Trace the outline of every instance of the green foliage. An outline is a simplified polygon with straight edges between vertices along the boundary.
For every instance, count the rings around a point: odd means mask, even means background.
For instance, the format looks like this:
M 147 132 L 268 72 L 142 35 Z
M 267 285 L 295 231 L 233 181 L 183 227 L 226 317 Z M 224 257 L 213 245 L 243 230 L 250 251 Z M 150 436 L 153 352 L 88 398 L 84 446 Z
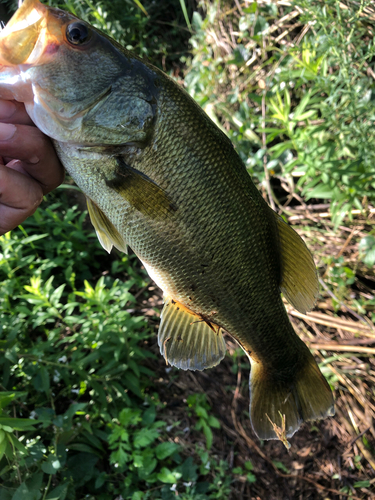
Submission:
M 292 193 L 296 191 L 308 198 L 329 199 L 336 227 L 352 208 L 365 209 L 366 200 L 375 203 L 375 183 L 373 174 L 375 130 L 375 93 L 373 63 L 375 48 L 373 41 L 373 22 L 366 15 L 365 7 L 371 4 L 370 0 L 362 2 L 360 6 L 351 1 L 346 9 L 336 0 L 311 2 L 306 0 L 296 0 L 287 8 L 259 1 L 242 10 L 242 16 L 237 19 L 231 9 L 220 8 L 219 2 L 201 1 L 206 17 L 194 12 L 193 25 L 196 32 L 192 39 L 193 57 L 187 60 L 188 71 L 185 80 L 188 90 L 210 115 L 229 135 L 253 176 L 263 183 L 264 177 L 264 161 L 271 175 L 279 177 Z M 305 27 L 298 43 L 289 42 L 281 46 L 270 37 L 272 23 L 282 16 L 293 15 L 297 8 L 301 13 L 299 20 Z M 236 33 L 236 40 L 222 36 L 225 25 L 228 32 Z M 265 143 L 260 139 L 265 132 Z
M 220 429 L 220 423 L 214 416 L 209 414 L 210 407 L 207 401 L 206 395 L 203 393 L 199 393 L 191 395 L 187 398 L 187 404 L 193 411 L 198 418 L 198 420 L 195 426 L 195 430 L 202 430 L 206 438 L 206 445 L 208 451 L 211 448 L 213 440 L 212 428 Z
M 225 499 L 233 479 L 224 474 L 225 463 L 218 462 L 203 449 L 197 448 L 194 457 L 184 457 L 184 450 L 178 443 L 179 432 L 177 425 L 168 430 L 161 403 L 153 386 L 153 372 L 145 363 L 152 355 L 147 344 L 150 333 L 143 318 L 135 313 L 135 292 L 146 286 L 142 270 L 134 271 L 135 260 L 127 256 L 108 256 L 101 248 L 90 226 L 86 227 L 86 213 L 81 213 L 76 206 L 68 207 L 67 189 L 50 196 L 52 203 L 43 205 L 19 228 L 0 237 L 0 451 L 0 499 L 72 500 L 87 497 L 103 500 L 121 495 L 125 499 L 174 499 L 176 490 L 184 500 Z M 212 443 L 212 428 L 219 428 L 218 420 L 208 413 L 210 409 L 205 396 L 198 394 L 189 399 L 191 409 L 198 418 L 196 429 L 206 437 L 208 449 Z M 208 475 L 212 478 L 210 482 L 203 480 Z
M 148 350 L 141 348 L 139 344 L 150 336 L 144 320 L 127 311 L 134 301 L 131 288 L 144 285 L 143 279 L 133 274 L 126 256 L 111 266 L 114 274 L 126 275 L 126 281 L 102 276 L 92 285 L 93 273 L 106 262 L 106 256 L 99 265 L 97 259 L 102 253 L 91 232 L 84 228 L 85 213 L 81 214 L 76 207 L 68 208 L 60 202 L 38 210 L 22 227 L 0 238 L 0 362 L 2 373 L 0 400 L 2 411 L 0 418 L 0 466 L 4 491 L 13 491 L 14 497 L 27 488 L 31 491 L 30 481 L 40 473 L 58 475 L 60 483 L 60 498 L 68 493 L 72 499 L 72 477 L 78 489 L 100 473 L 94 467 L 107 445 L 112 423 L 124 405 L 136 406 L 145 399 L 144 392 L 152 372 L 140 363 L 150 355 Z M 16 493 L 14 486 L 17 476 L 25 478 Z M 82 474 L 78 480 L 77 463 L 82 461 Z M 88 253 L 87 239 L 92 239 Z
M 363 261 L 368 267 L 371 267 L 375 265 L 375 237 L 371 234 L 369 234 L 369 235 L 362 238 L 359 245 L 360 254 Z
M 249 483 L 253 483 L 256 482 L 256 477 L 253 472 L 254 467 L 251 461 L 246 461 L 244 464 L 244 470 L 242 467 L 238 467 L 232 470 L 233 473 L 242 475 L 245 474 L 246 478 Z

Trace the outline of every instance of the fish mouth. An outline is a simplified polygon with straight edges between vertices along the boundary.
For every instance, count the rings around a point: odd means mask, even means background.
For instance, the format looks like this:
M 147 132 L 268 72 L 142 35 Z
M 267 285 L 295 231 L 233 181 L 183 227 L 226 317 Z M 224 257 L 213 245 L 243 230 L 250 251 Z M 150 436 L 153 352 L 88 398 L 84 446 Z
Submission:
M 5 66 L 32 63 L 29 59 L 37 45 L 43 26 L 43 21 L 46 15 L 47 8 L 37 0 L 25 0 L 23 3 L 0 33 L 0 64 Z M 33 59 L 36 59 L 34 54 Z

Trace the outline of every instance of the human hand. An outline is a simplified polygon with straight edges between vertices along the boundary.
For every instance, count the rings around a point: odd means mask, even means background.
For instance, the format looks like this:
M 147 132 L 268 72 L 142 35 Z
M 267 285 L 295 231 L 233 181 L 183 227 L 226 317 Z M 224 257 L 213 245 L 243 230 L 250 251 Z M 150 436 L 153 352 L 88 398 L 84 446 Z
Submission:
M 42 200 L 44 195 L 58 186 L 64 180 L 64 170 L 57 156 L 50 139 L 41 132 L 32 122 L 27 114 L 23 104 L 15 101 L 0 100 L 0 236 L 21 224 L 26 218 L 33 214 Z

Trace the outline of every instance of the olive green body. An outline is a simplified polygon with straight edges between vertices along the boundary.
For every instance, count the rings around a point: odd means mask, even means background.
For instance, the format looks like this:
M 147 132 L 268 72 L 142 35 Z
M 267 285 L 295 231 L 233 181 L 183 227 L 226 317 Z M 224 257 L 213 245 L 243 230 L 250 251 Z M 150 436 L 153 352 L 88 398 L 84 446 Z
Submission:
M 147 83 L 148 99 L 153 102 L 154 115 L 144 141 L 121 148 L 121 156 L 127 164 L 148 176 L 170 196 L 176 208 L 166 216 L 152 218 L 131 206 L 123 197 L 106 184 L 115 169 L 120 150 L 113 148 L 114 157 L 108 157 L 111 147 L 78 148 L 57 143 L 57 149 L 66 168 L 87 196 L 91 198 L 107 216 L 141 260 L 164 293 L 226 330 L 245 350 L 253 359 L 261 361 L 270 370 L 292 375 L 297 366 L 302 343 L 293 331 L 281 299 L 279 287 L 281 276 L 280 252 L 274 215 L 257 190 L 229 139 L 219 130 L 199 107 L 178 85 L 156 69 L 134 59 L 134 64 Z M 108 115 L 116 111 L 108 108 Z

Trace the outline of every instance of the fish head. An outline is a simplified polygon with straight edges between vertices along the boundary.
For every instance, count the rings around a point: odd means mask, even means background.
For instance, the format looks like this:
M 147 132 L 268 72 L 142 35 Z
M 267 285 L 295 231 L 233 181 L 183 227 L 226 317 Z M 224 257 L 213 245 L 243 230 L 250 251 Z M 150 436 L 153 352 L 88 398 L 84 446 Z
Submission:
M 154 114 L 151 104 L 152 72 L 137 58 L 87 23 L 64 11 L 43 4 L 37 0 L 25 0 L 6 26 L 0 31 L 0 97 L 24 102 L 27 110 L 34 123 L 45 133 L 58 141 L 83 144 L 114 144 L 142 140 Z M 119 106 L 121 100 L 121 111 L 115 113 Z

